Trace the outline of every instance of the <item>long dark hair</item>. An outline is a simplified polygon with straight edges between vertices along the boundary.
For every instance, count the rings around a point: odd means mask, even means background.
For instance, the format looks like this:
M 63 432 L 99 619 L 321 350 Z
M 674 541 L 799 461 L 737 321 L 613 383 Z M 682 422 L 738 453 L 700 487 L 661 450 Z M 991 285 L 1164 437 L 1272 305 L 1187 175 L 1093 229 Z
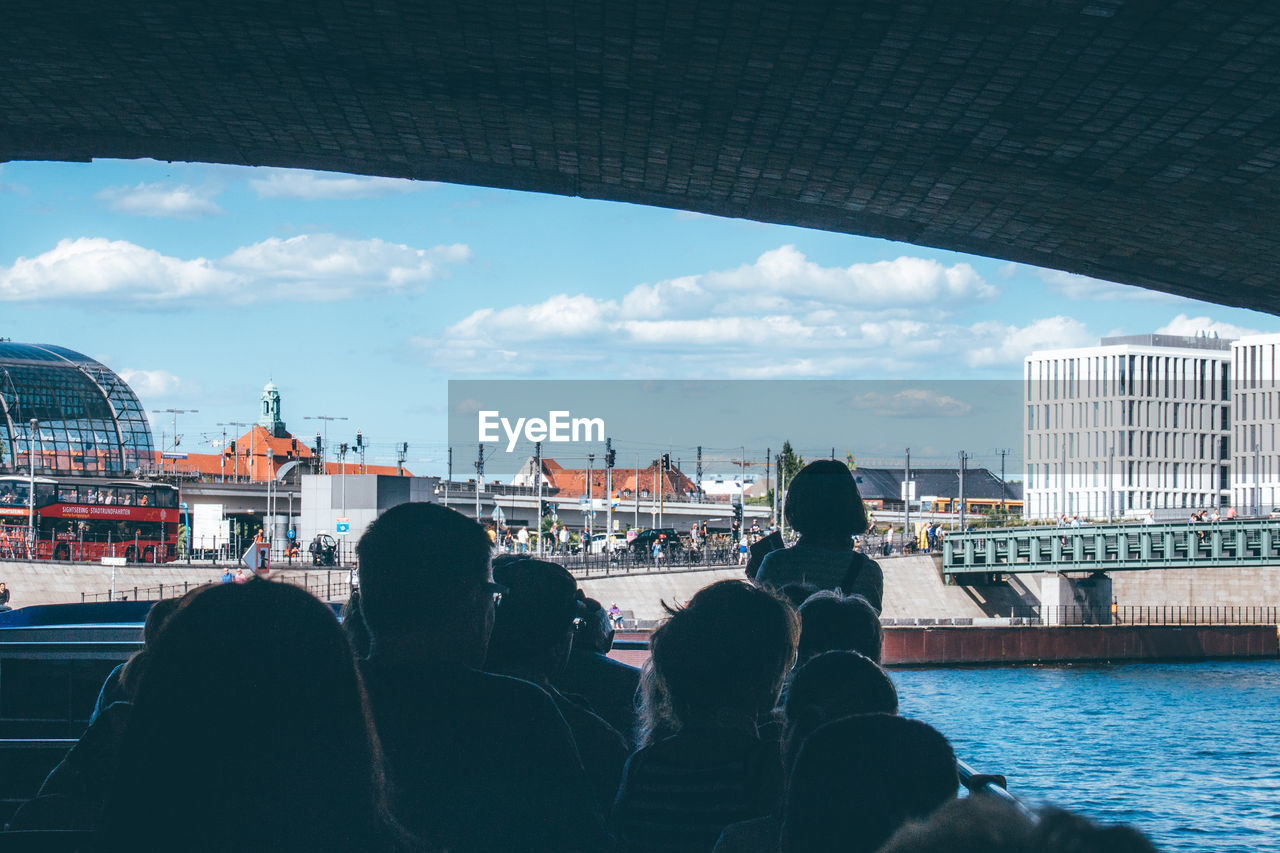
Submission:
M 101 835 L 104 849 L 270 850 L 327 851 L 390 847 L 404 841 L 387 818 L 380 752 L 351 650 L 330 608 L 297 587 L 255 579 L 244 585 L 218 584 L 190 597 L 165 624 L 150 650 L 124 738 L 116 780 L 105 807 Z
M 800 535 L 823 539 L 848 538 L 864 533 L 868 526 L 865 508 L 852 473 L 844 463 L 833 460 L 818 460 L 807 465 L 796 474 L 788 487 L 784 513 L 787 521 Z

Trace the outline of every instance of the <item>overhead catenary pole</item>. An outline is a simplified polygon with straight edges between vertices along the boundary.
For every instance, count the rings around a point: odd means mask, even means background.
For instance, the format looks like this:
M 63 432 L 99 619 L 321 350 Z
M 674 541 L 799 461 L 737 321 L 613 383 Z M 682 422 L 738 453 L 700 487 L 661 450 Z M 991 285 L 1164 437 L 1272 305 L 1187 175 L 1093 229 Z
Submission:
M 702 446 L 698 445 L 697 450 L 696 475 L 697 479 L 696 484 L 696 501 L 700 503 L 703 501 L 703 488 L 702 484 L 703 472 L 703 461 Z
M 542 525 L 543 517 L 542 492 L 543 469 L 542 462 L 542 442 L 538 440 L 535 444 L 534 468 L 536 501 L 537 505 L 536 514 L 536 530 L 537 538 L 536 543 L 537 553 L 540 557 L 544 554 L 543 547 Z M 450 448 L 450 471 L 452 463 L 452 452 Z
M 611 438 L 606 438 L 606 453 L 605 457 L 606 469 L 606 523 L 605 542 L 610 544 L 613 533 L 613 523 L 612 472 L 615 462 L 615 458 Z
M 475 466 L 477 472 L 475 486 L 475 519 L 477 523 L 482 523 L 481 506 L 481 494 L 482 488 L 484 455 L 483 442 L 478 445 L 478 454 Z
M 324 440 L 321 449 L 322 451 L 320 460 L 319 473 L 324 474 L 328 472 L 325 464 L 329 445 L 327 433 L 330 422 L 337 420 L 347 421 L 349 419 L 344 416 L 336 416 L 320 415 L 318 416 L 304 416 L 304 420 L 319 420 L 324 422 Z
M 634 529 L 639 530 L 640 475 L 639 455 L 637 453 L 635 467 L 635 486 L 633 494 L 634 504 L 634 521 L 633 525 Z
M 29 422 L 28 448 L 29 452 L 29 491 L 28 495 L 29 525 L 27 549 L 26 555 L 28 559 L 34 559 L 35 541 L 35 481 L 36 457 L 35 446 L 38 439 L 38 419 L 32 417 Z
M 453 448 L 448 446 L 447 463 L 447 475 L 444 488 L 444 494 L 443 503 L 447 508 L 449 499 L 449 489 L 453 474 Z
M 772 493 L 771 481 L 771 448 L 766 447 L 765 476 L 766 481 L 765 486 L 765 495 L 767 496 Z
M 904 510 L 903 550 L 906 551 L 906 544 L 911 539 L 910 530 L 910 498 L 911 480 L 910 457 L 910 447 L 905 449 L 905 458 L 903 488 Z M 890 536 L 890 547 L 891 545 L 891 534 Z
M 960 451 L 959 454 L 959 528 L 960 532 L 965 532 L 965 499 L 964 484 L 968 454 L 964 451 Z
M 583 550 L 584 556 L 590 554 L 592 548 L 594 531 L 593 492 L 593 473 L 594 453 L 588 453 L 588 462 L 586 490 L 587 502 L 584 529 L 587 535 L 585 546 Z
M 780 513 L 783 471 L 783 461 L 781 453 L 775 459 L 776 473 L 772 507 L 772 518 L 773 522 L 781 531 L 782 523 L 782 519 Z
M 1005 459 L 1009 451 L 1006 449 L 1000 449 L 1001 465 L 1001 472 L 1000 476 L 1001 486 L 1001 509 L 1002 519 L 1006 512 L 1006 492 L 1007 494 L 1006 480 Z

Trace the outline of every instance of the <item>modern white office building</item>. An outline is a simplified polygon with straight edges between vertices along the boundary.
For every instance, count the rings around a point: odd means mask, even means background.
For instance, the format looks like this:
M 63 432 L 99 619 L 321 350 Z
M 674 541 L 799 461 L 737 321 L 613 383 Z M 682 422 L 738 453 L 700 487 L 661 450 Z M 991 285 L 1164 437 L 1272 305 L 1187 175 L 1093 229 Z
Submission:
M 1103 338 L 1097 347 L 1034 352 L 1024 360 L 1024 516 L 1037 519 L 1070 516 L 1093 519 L 1153 514 L 1158 518 L 1182 517 L 1188 509 L 1226 506 L 1231 500 L 1231 341 L 1209 336 L 1141 335 Z
M 1233 343 L 1231 348 L 1233 375 L 1236 379 L 1233 392 L 1233 478 L 1232 501 L 1238 512 L 1246 515 L 1267 514 L 1280 504 L 1280 451 L 1277 444 L 1277 423 L 1280 419 L 1280 400 L 1277 395 L 1279 333 L 1243 337 Z

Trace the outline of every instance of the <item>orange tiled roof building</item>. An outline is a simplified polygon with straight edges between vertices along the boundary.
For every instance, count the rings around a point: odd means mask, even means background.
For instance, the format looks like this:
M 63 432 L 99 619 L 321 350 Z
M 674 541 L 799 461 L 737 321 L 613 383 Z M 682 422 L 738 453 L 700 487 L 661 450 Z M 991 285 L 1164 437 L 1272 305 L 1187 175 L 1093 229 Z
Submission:
M 162 471 L 210 478 L 227 477 L 251 481 L 264 482 L 275 477 L 283 466 L 300 459 L 307 474 L 314 472 L 316 456 L 313 449 L 288 431 L 281 415 L 281 397 L 276 385 L 270 381 L 262 390 L 259 420 L 247 432 L 229 441 L 222 453 L 190 454 L 184 459 L 162 459 L 159 451 L 155 455 L 156 464 Z M 357 462 L 326 462 L 324 474 L 375 474 L 391 476 L 412 476 L 408 470 L 386 465 L 363 465 Z
M 661 470 L 661 460 L 654 460 L 649 466 L 638 471 L 634 468 L 618 467 L 613 468 L 612 484 L 615 497 L 630 499 L 638 493 L 641 498 L 656 497 L 660 486 L 666 500 L 690 500 L 696 491 L 695 483 L 675 467 L 667 471 Z M 563 467 L 553 459 L 543 458 L 542 473 L 544 487 L 557 490 L 560 497 L 581 497 L 587 495 L 588 469 L 573 469 Z M 607 470 L 601 466 L 590 469 L 591 495 L 598 498 L 605 498 Z M 534 472 L 537 463 L 530 457 L 511 484 L 531 486 L 535 485 Z

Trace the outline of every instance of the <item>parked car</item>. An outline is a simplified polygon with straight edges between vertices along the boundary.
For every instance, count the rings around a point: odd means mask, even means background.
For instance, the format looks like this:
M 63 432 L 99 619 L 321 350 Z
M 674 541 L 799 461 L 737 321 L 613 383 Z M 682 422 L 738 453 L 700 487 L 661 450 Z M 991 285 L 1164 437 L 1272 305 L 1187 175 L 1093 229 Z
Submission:
M 651 559 L 655 540 L 662 542 L 663 556 L 668 559 L 673 559 L 682 555 L 686 549 L 685 545 L 678 532 L 672 528 L 642 530 L 628 545 L 636 559 Z
M 604 554 L 610 552 L 609 535 L 606 533 L 594 533 L 591 538 L 587 552 L 591 554 Z

